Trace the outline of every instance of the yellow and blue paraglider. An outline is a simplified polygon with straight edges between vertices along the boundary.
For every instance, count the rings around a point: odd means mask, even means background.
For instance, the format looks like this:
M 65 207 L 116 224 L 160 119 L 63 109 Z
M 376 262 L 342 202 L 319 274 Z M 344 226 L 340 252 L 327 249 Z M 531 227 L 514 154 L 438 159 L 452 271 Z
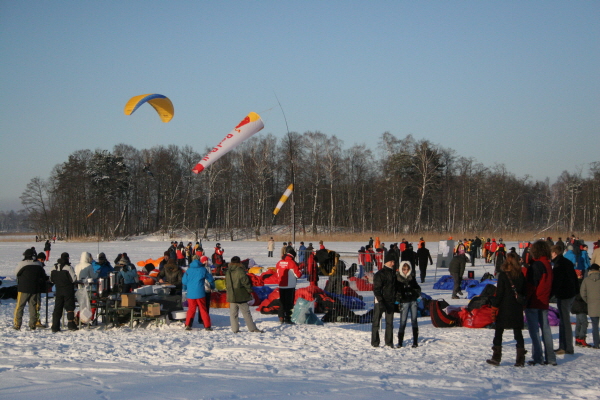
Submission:
M 147 102 L 156 110 L 163 122 L 167 123 L 173 118 L 174 112 L 173 104 L 169 98 L 160 94 L 146 94 L 144 95 L 134 96 L 126 103 L 124 110 L 125 115 L 131 115 L 142 105 Z

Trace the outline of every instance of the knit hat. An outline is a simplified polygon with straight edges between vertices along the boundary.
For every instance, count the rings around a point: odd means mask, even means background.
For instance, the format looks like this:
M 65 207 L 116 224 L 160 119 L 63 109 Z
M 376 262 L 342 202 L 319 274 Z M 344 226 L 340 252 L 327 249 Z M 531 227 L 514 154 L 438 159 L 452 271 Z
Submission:
M 98 261 L 102 262 L 107 261 L 107 259 L 105 253 L 102 252 L 98 254 Z
M 200 259 L 200 261 L 203 265 L 204 264 L 208 263 L 209 260 L 207 256 L 203 255 Z
M 69 254 L 67 252 L 63 252 L 61 255 L 61 258 L 67 260 L 70 258 Z
M 231 258 L 231 263 L 239 263 L 241 261 L 239 257 L 237 256 L 235 256 Z
M 395 257 L 393 256 L 392 252 L 388 252 L 385 256 L 384 259 L 384 264 L 390 261 L 395 261 Z

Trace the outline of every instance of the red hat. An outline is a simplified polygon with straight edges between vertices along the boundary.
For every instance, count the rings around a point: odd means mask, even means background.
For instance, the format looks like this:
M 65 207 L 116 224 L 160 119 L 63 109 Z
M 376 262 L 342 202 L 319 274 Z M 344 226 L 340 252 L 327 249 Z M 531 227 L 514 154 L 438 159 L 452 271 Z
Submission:
M 200 259 L 200 261 L 202 264 L 206 264 L 209 260 L 207 256 L 203 255 Z

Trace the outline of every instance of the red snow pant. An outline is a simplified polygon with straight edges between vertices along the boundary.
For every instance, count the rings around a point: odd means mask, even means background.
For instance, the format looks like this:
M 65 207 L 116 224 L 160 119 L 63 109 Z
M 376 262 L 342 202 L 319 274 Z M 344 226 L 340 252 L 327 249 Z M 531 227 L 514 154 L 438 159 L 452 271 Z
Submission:
M 188 308 L 186 318 L 186 326 L 191 326 L 194 317 L 196 313 L 196 309 L 198 308 L 201 317 L 205 328 L 211 328 L 211 323 L 210 316 L 207 309 L 206 301 L 206 297 L 198 299 L 187 299 L 188 303 Z

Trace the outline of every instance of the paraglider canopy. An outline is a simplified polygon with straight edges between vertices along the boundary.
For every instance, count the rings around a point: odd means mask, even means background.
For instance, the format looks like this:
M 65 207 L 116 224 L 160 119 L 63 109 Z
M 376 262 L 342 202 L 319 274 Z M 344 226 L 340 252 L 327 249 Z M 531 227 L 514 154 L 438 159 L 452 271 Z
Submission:
M 156 110 L 163 122 L 167 123 L 173 118 L 174 112 L 173 104 L 169 98 L 160 94 L 146 94 L 144 95 L 134 96 L 126 103 L 124 110 L 125 115 L 130 115 L 138 109 L 142 105 L 147 102 Z

